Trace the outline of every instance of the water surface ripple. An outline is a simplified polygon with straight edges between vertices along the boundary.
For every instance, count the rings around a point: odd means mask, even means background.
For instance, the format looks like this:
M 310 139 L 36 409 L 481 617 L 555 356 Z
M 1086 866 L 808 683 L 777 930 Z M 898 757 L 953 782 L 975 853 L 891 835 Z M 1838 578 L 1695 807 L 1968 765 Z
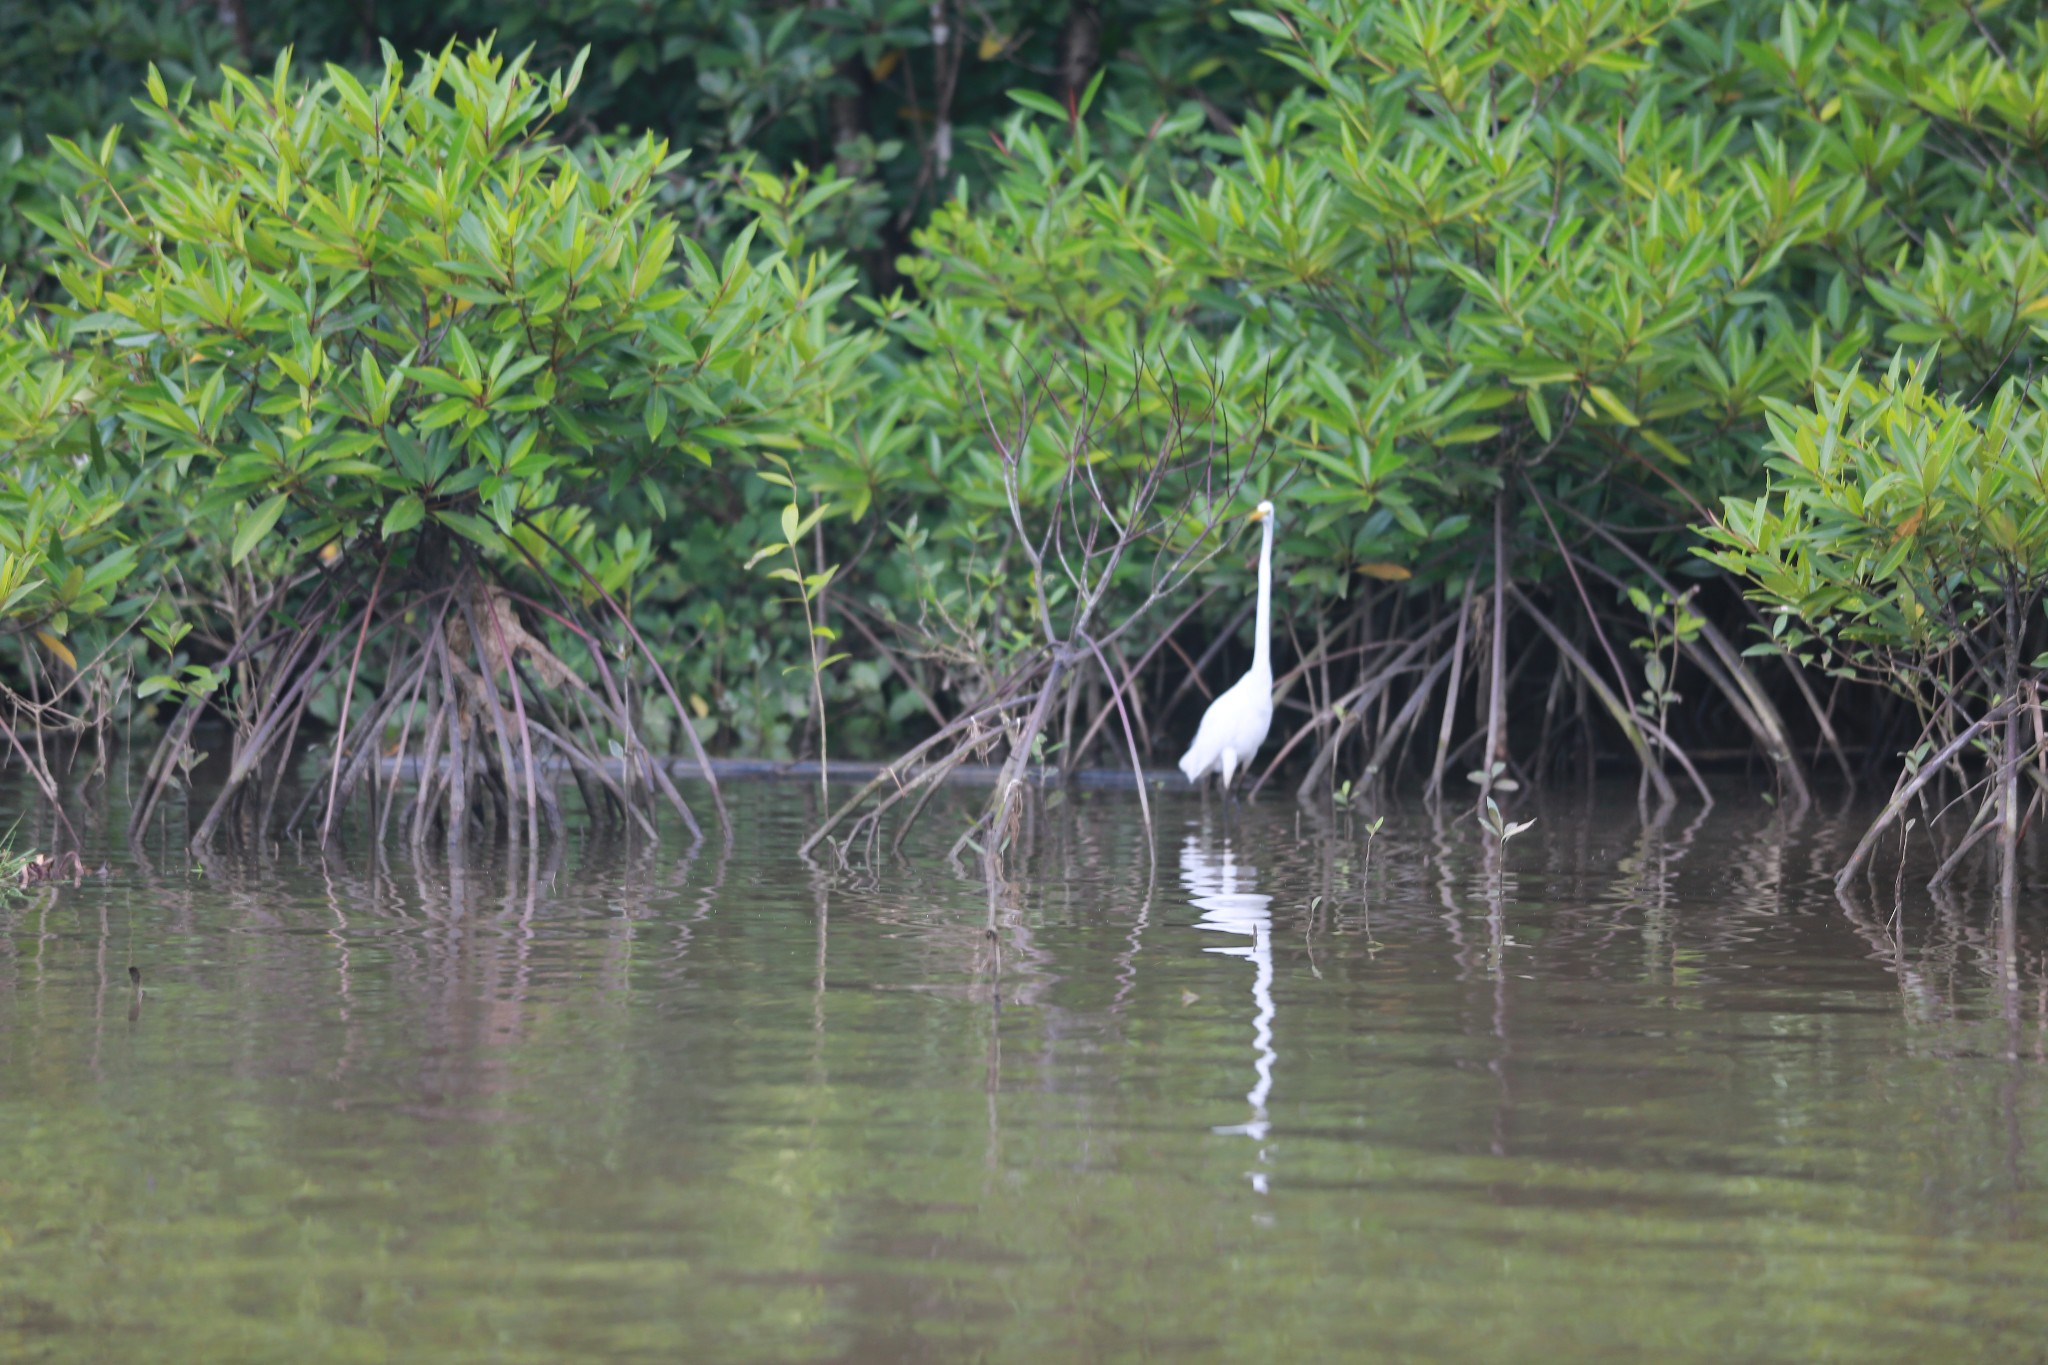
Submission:
M 292 847 L 208 861 L 107 846 L 108 878 L 0 904 L 0 1359 L 28 1361 L 1447 1361 L 2047 1359 L 2048 911 L 2032 892 L 2011 938 L 1980 896 L 1893 895 L 1888 870 L 1864 908 L 1838 904 L 1827 881 L 1848 825 L 1737 802 L 1646 828 L 1629 799 L 1549 800 L 1500 858 L 1472 825 L 1397 806 L 1370 845 L 1359 820 L 1160 794 L 1155 868 L 1130 794 L 1079 792 L 1031 818 L 996 897 L 944 861 L 957 812 L 936 808 L 903 859 L 841 869 L 795 859 L 815 796 L 776 785 L 735 788 L 732 846 L 580 839 L 548 856 L 472 863 Z

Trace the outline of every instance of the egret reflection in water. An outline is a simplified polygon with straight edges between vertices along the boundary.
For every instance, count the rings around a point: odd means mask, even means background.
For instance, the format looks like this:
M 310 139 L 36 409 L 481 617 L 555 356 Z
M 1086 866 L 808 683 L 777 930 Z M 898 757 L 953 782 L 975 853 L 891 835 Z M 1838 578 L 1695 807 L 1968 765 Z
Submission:
M 1252 1111 L 1247 1123 L 1214 1127 L 1216 1134 L 1247 1136 L 1262 1142 L 1269 1131 L 1267 1108 L 1277 1054 L 1273 1046 L 1273 962 L 1271 946 L 1271 896 L 1255 892 L 1257 870 L 1238 864 L 1226 839 L 1219 853 L 1210 853 L 1199 836 L 1190 835 L 1184 842 L 1180 859 L 1182 883 L 1191 896 L 1191 905 L 1203 914 L 1195 927 L 1250 938 L 1250 943 L 1208 947 L 1207 952 L 1250 959 L 1256 968 L 1253 983 L 1254 1084 L 1245 1097 Z M 1267 1189 L 1267 1173 L 1262 1170 L 1249 1173 L 1254 1189 L 1263 1194 Z M 1262 1166 L 1267 1156 L 1261 1149 Z

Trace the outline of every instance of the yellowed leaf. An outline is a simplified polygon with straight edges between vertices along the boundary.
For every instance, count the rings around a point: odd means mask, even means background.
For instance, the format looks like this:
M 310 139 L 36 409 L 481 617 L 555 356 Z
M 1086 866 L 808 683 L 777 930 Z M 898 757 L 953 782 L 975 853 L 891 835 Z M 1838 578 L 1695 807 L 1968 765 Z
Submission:
M 1587 384 L 1587 392 L 1596 404 L 1622 425 L 1633 428 L 1640 425 L 1640 419 L 1609 389 L 1599 384 Z
M 76 671 L 78 666 L 75 656 L 62 640 L 50 631 L 39 629 L 35 632 L 39 641 L 53 654 L 64 662 L 66 666 Z
M 1378 580 L 1392 582 L 1406 581 L 1412 577 L 1411 570 L 1401 565 L 1385 562 L 1372 562 L 1359 565 L 1356 569 L 1359 573 Z
M 1009 41 L 1008 35 L 992 31 L 983 36 L 977 48 L 977 56 L 984 61 L 993 60 L 1007 48 Z
M 1692 461 L 1670 441 L 1660 434 L 1649 428 L 1639 428 L 1637 434 L 1668 459 L 1681 466 L 1690 466 Z
M 877 82 L 885 81 L 899 64 L 903 55 L 901 49 L 889 49 L 870 68 L 871 78 Z

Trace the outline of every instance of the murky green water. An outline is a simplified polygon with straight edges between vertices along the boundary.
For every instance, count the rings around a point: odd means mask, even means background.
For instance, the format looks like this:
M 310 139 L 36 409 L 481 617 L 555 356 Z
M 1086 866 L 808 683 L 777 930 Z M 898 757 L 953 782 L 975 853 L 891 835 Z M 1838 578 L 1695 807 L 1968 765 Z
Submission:
M 1630 806 L 1552 802 L 1494 870 L 1475 831 L 1397 810 L 1373 844 L 1366 899 L 1362 831 L 1272 803 L 1232 813 L 1163 795 L 1154 885 L 1129 796 L 1076 797 L 1037 820 L 990 950 L 986 892 L 932 856 L 834 876 L 793 859 L 807 796 L 772 785 L 733 791 L 741 832 L 732 850 L 577 845 L 554 868 L 446 870 L 280 849 L 258 863 L 141 862 L 109 848 L 110 879 L 0 907 L 0 1359 L 54 1361 L 2040 1360 L 2048 1350 L 2048 980 L 2039 900 L 2004 944 L 1983 904 L 1905 895 L 1902 943 L 1844 913 L 1826 887 L 1839 831 L 1739 808 L 1645 832 Z

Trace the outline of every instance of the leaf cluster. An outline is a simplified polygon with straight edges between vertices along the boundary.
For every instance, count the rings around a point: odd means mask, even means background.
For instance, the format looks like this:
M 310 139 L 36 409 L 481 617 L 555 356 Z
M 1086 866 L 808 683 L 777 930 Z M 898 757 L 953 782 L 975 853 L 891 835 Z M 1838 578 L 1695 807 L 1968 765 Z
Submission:
M 1772 490 L 1754 498 L 1726 498 L 1705 558 L 1753 583 L 1753 593 L 1773 608 L 1772 634 L 1777 645 L 1819 657 L 1822 648 L 1838 652 L 1849 665 L 1917 696 L 1937 672 L 1967 693 L 2008 695 L 2021 676 L 2033 676 L 2040 661 L 2023 652 L 2048 583 L 2048 403 L 2036 385 L 2008 381 L 1986 404 L 1972 405 L 1940 392 L 1931 357 L 1909 364 L 1900 356 L 1874 380 L 1854 372 L 1823 388 L 1811 405 L 1772 404 Z
M 652 207 L 656 180 L 680 160 L 652 138 L 583 161 L 546 136 L 578 82 L 579 68 L 544 78 L 484 45 L 406 68 L 388 48 L 382 80 L 368 86 L 340 66 L 302 83 L 282 58 L 267 82 L 231 70 L 218 99 L 173 94 L 153 72 L 140 108 L 153 127 L 134 180 L 114 173 L 114 132 L 96 148 L 55 140 L 91 188 L 43 226 L 58 245 L 64 300 L 48 312 L 49 348 L 91 373 L 91 400 L 39 445 L 43 454 L 100 446 L 125 467 L 162 474 L 157 489 L 188 521 L 219 528 L 233 564 L 265 546 L 286 557 L 361 540 L 402 543 L 428 527 L 499 553 L 530 518 L 574 544 L 593 483 L 628 484 L 683 456 L 708 465 L 718 453 L 788 439 L 801 407 L 857 362 L 859 344 L 829 323 L 830 307 L 851 281 L 831 257 L 751 251 L 748 233 L 715 260 Z M 544 540 L 527 536 L 522 549 L 542 559 Z

